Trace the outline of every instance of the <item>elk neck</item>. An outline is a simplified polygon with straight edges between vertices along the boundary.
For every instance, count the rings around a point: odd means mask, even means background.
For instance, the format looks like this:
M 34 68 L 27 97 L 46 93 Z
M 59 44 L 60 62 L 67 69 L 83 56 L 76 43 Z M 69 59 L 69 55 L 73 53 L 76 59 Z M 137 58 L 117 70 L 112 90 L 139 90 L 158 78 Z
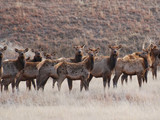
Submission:
M 76 54 L 75 57 L 75 62 L 81 62 L 82 60 L 82 54 Z
M 20 70 L 24 69 L 26 63 L 25 58 L 23 55 L 22 57 L 18 57 L 18 59 L 16 61 L 16 67 L 19 71 Z
M 92 56 L 93 57 L 89 56 L 88 59 L 85 60 L 85 65 L 87 69 L 87 70 L 92 71 L 92 70 L 94 66 L 94 57 Z
M 0 69 L 2 66 L 2 57 L 0 57 Z
M 113 70 L 115 67 L 117 60 L 118 56 L 114 54 L 111 54 L 108 62 L 110 63 L 108 64 L 110 68 L 110 70 Z

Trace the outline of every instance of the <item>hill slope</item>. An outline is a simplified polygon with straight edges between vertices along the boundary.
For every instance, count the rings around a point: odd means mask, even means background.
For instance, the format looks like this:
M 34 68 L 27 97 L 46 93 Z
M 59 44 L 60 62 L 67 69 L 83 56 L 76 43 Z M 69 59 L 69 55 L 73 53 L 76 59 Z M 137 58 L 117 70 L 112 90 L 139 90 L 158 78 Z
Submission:
M 158 42 L 160 39 L 160 1 L 156 0 L 141 0 L 137 1 L 133 0 L 111 0 L 113 1 L 105 0 L 15 0 L 1 0 L 0 5 L 0 40 L 10 41 L 19 45 L 26 47 L 36 48 L 41 49 L 48 52 L 57 51 L 57 57 L 64 56 L 66 57 L 73 56 L 73 50 L 72 45 L 77 44 L 85 44 L 90 47 L 98 47 L 100 46 L 102 54 L 109 54 L 107 44 L 122 44 L 123 48 L 121 54 L 122 55 L 136 51 L 141 50 L 143 44 L 147 45 L 151 42 Z

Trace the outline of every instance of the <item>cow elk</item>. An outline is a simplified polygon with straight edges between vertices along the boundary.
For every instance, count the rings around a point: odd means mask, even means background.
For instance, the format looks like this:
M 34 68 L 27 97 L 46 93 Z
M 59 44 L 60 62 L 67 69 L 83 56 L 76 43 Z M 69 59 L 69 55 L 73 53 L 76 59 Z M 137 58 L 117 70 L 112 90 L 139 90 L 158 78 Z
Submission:
M 65 78 L 67 78 L 71 80 L 81 80 L 81 81 L 85 87 L 85 90 L 88 90 L 88 87 L 87 80 L 89 77 L 91 71 L 92 71 L 94 64 L 94 58 L 93 54 L 89 52 L 88 54 L 89 56 L 83 61 L 78 63 L 62 62 L 59 66 L 57 70 L 59 76 L 57 80 L 58 91 L 59 90 L 60 92 L 62 82 L 63 82 Z
M 142 83 L 142 79 L 144 79 L 144 77 L 147 81 L 147 72 L 150 65 L 151 67 L 152 62 L 150 57 L 150 53 L 149 51 L 145 51 L 141 53 L 136 53 L 139 54 L 140 57 L 138 59 L 138 57 L 135 59 L 123 58 L 119 58 L 116 65 L 115 70 L 115 75 L 113 79 L 113 86 L 116 87 L 117 87 L 117 83 L 119 78 L 122 73 L 124 74 L 131 75 L 137 75 L 138 83 L 139 83 L 139 87 L 141 87 Z
M 3 72 L 2 79 L 3 79 L 1 83 L 1 92 L 3 88 L 4 85 L 4 89 L 7 90 L 8 90 L 8 86 L 11 82 L 12 84 L 12 92 L 14 92 L 15 82 L 15 78 L 16 80 L 17 75 L 20 71 L 24 69 L 26 62 L 25 56 L 24 53 L 26 53 L 28 50 L 28 48 L 24 49 L 25 50 L 20 50 L 16 48 L 15 49 L 15 53 L 16 51 L 19 55 L 17 59 L 9 60 L 4 61 L 3 64 Z
M 97 78 L 101 77 L 103 78 L 103 82 L 104 90 L 105 91 L 107 81 L 108 83 L 108 88 L 110 87 L 110 83 L 111 75 L 115 67 L 117 60 L 119 52 L 118 54 L 118 52 L 121 47 L 122 47 L 121 45 L 117 46 L 112 46 L 110 45 L 108 46 L 111 50 L 110 56 L 96 56 L 95 59 L 93 70 L 91 72 L 90 76 L 87 81 L 88 82 L 88 86 L 90 82 L 93 77 L 93 76 Z M 80 90 L 84 89 L 83 88 L 83 84 L 81 84 L 81 86 Z

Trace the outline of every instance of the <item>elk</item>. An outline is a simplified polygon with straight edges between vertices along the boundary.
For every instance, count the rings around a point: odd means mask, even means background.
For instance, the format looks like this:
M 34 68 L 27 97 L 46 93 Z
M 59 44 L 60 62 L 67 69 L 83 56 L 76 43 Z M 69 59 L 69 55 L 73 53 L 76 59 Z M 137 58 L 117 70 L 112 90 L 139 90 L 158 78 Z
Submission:
M 136 59 L 140 57 L 139 54 L 141 52 L 134 52 L 134 53 L 124 56 L 123 59 Z M 124 79 L 127 84 L 128 79 L 128 75 L 124 73 L 121 77 L 121 82 L 123 86 L 123 84 Z M 132 75 L 130 75 L 130 79 L 132 80 Z
M 91 53 L 95 56 L 93 57 L 97 56 L 98 52 L 99 52 L 100 48 L 88 48 L 90 49 L 86 50 L 86 53 L 92 52 Z M 69 91 L 73 90 L 72 89 L 72 82 L 71 80 L 69 85 L 68 83 L 69 87 Z M 87 57 L 88 56 L 85 56 L 81 59 L 85 60 Z M 82 80 L 80 86 L 84 86 L 81 84 L 83 84 Z M 81 88 L 80 91 L 82 91 Z
M 20 50 L 16 48 L 15 49 L 15 53 L 16 51 L 19 55 L 17 59 L 10 60 L 4 61 L 3 62 L 3 72 L 2 79 L 3 79 L 1 83 L 1 92 L 3 88 L 4 85 L 4 90 L 8 90 L 8 86 L 11 82 L 12 84 L 12 92 L 14 92 L 15 82 L 15 78 L 16 80 L 17 75 L 20 71 L 24 69 L 26 62 L 24 52 L 25 54 L 28 50 L 28 48 L 24 49 L 25 50 Z
M 123 58 L 119 58 L 117 61 L 117 63 L 115 69 L 115 75 L 113 79 L 113 87 L 117 87 L 117 83 L 119 78 L 122 73 L 129 75 L 137 75 L 139 87 L 141 87 L 142 83 L 142 79 L 148 74 L 146 74 L 149 66 L 151 66 L 152 62 L 150 57 L 150 53 L 149 51 L 145 52 L 147 51 L 140 53 L 138 53 L 140 57 L 138 59 L 138 57 L 135 59 Z
M 59 65 L 60 61 L 58 60 L 53 60 L 47 59 L 43 61 L 37 66 L 39 70 L 38 75 L 36 79 L 37 87 L 37 89 L 38 91 L 41 87 L 44 91 L 44 86 L 46 83 L 49 77 L 51 77 L 56 81 L 55 79 L 58 78 L 57 69 Z
M 55 52 L 51 53 L 52 54 L 46 53 L 44 52 L 43 54 L 46 59 L 53 59 L 53 55 L 54 56 L 57 54 Z
M 160 51 L 157 47 L 156 45 L 151 44 L 148 49 L 150 50 L 151 59 L 153 62 L 151 69 L 152 67 L 152 73 L 153 79 L 156 78 L 157 80 L 157 66 L 159 65 L 160 61 Z
M 111 75 L 115 67 L 117 60 L 119 52 L 118 54 L 118 52 L 121 47 L 122 47 L 121 45 L 117 46 L 112 46 L 110 45 L 108 46 L 111 50 L 110 56 L 96 56 L 95 59 L 93 70 L 91 72 L 90 76 L 87 81 L 88 83 L 88 87 L 91 80 L 93 77 L 93 76 L 97 78 L 101 77 L 103 78 L 103 82 L 104 90 L 105 91 L 107 81 L 108 83 L 108 88 L 110 87 L 110 83 Z M 84 89 L 83 88 L 83 84 L 81 84 L 80 90 Z
M 57 72 L 59 76 L 57 80 L 58 91 L 59 90 L 60 92 L 62 82 L 63 82 L 65 78 L 69 78 L 71 80 L 81 80 L 81 81 L 85 87 L 85 90 L 88 90 L 88 87 L 87 80 L 89 77 L 91 71 L 92 71 L 94 64 L 94 57 L 92 53 L 90 52 L 87 54 L 89 55 L 84 61 L 77 63 L 63 62 L 62 61 L 58 67 Z
M 64 61 L 73 63 L 77 63 L 82 61 L 82 60 L 86 58 L 83 58 L 83 52 L 85 45 L 78 45 L 73 47 L 75 50 L 75 57 L 73 58 L 63 58 L 58 61 Z M 68 77 L 67 81 L 68 79 L 68 85 L 70 91 L 72 88 L 72 79 L 71 81 Z M 51 87 L 55 88 L 54 87 L 56 81 L 57 80 L 53 79 L 53 86 Z
M 37 78 L 38 78 L 37 81 L 37 85 L 38 89 L 41 88 L 43 88 L 49 77 L 52 77 L 53 79 L 53 83 L 52 87 L 54 88 L 54 86 L 57 80 L 53 78 L 58 75 L 55 75 L 51 72 L 53 71 L 50 71 L 51 68 L 54 72 L 55 69 L 53 69 L 53 64 L 55 65 L 59 63 L 60 62 L 66 61 L 67 62 L 77 63 L 82 61 L 82 60 L 84 45 L 80 46 L 79 44 L 78 46 L 74 46 L 75 52 L 76 50 L 75 55 L 75 57 L 73 58 L 63 58 L 52 60 L 46 60 L 43 62 L 39 71 L 39 74 Z M 68 79 L 68 85 L 69 87 L 72 86 L 72 80 Z M 41 83 L 43 77 L 45 82 L 44 81 L 42 85 L 42 81 Z M 42 74 L 43 73 L 45 74 Z
M 3 53 L 7 48 L 7 46 L 3 47 L 5 48 L 0 48 L 0 83 L 1 85 L 1 80 L 3 73 L 3 60 L 2 62 L 3 58 Z M 1 90 L 2 92 L 2 89 Z
M 25 60 L 28 62 L 41 62 L 42 61 L 42 57 L 39 51 L 37 51 L 33 49 L 30 50 L 35 54 L 33 59 Z M 27 80 L 26 83 L 27 88 L 30 90 L 31 90 L 31 82 L 32 82 L 34 89 L 36 87 L 34 79 L 29 79 L 31 80 Z M 25 79 L 26 80 L 27 78 L 21 78 L 24 80 Z M 27 63 L 27 65 L 28 65 L 28 64 Z

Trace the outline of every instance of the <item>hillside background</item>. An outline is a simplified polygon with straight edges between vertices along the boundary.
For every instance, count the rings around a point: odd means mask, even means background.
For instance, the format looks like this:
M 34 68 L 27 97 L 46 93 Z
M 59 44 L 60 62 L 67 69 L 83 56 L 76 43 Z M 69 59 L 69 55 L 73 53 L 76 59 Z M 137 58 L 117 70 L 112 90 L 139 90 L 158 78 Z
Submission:
M 5 42 L 5 44 L 9 43 L 15 44 L 19 46 L 32 48 L 36 48 L 50 53 L 56 50 L 57 54 L 57 57 L 66 57 L 73 56 L 74 52 L 73 51 L 72 45 L 84 44 L 88 47 L 100 47 L 101 49 L 100 53 L 104 55 L 108 55 L 109 53 L 108 44 L 123 44 L 120 55 L 122 56 L 126 54 L 141 50 L 142 46 L 146 46 L 153 42 L 157 44 L 160 39 L 160 0 L 0 0 L 0 39 L 1 43 Z

